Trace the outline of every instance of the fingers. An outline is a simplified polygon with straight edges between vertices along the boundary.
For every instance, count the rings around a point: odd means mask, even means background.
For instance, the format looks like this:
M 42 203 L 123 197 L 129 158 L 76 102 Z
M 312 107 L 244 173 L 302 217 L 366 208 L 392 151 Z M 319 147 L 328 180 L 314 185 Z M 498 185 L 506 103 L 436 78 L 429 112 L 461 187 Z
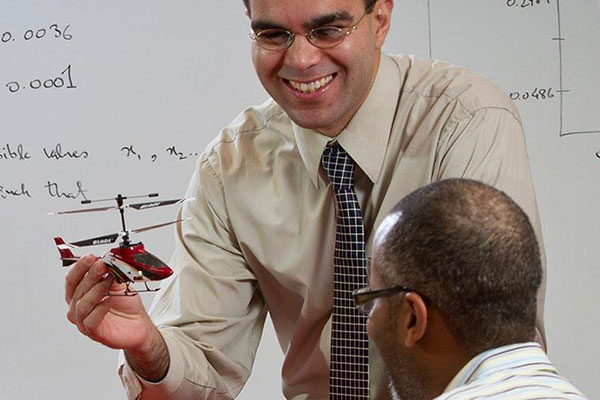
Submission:
M 139 348 L 145 341 L 145 334 L 148 330 L 148 325 L 153 326 L 151 321 L 146 313 L 142 302 L 139 296 L 126 296 L 122 295 L 112 296 L 108 292 L 124 290 L 123 285 L 116 283 L 114 277 L 108 273 L 102 280 L 95 285 L 77 301 L 69 312 L 69 318 L 78 327 L 79 331 L 93 340 L 115 349 Z
M 92 278 L 86 281 L 85 277 L 77 288 L 73 297 L 69 305 L 69 310 L 67 314 L 67 319 L 77 326 L 82 333 L 86 334 L 92 326 L 86 326 L 85 321 L 89 314 L 100 304 L 107 295 L 110 287 L 114 279 L 111 274 L 103 274 L 97 282 L 89 287 Z M 92 274 L 91 270 L 95 268 L 95 264 L 88 274 Z
M 94 340 L 98 339 L 95 334 L 95 328 L 99 326 L 111 308 L 111 304 L 107 301 L 102 301 L 86 314 L 82 322 L 82 326 L 79 331 L 84 330 L 81 332 L 87 335 Z
M 86 255 L 76 262 L 69 270 L 66 276 L 65 283 L 65 299 L 68 304 L 70 304 L 76 289 L 80 283 L 82 279 L 97 259 L 97 257 L 90 255 Z
M 94 259 L 93 263 L 88 267 L 87 271 L 79 281 L 72 295 L 71 300 L 69 304 L 75 303 L 82 297 L 94 286 L 102 280 L 108 272 L 108 270 L 104 263 L 99 259 Z M 82 266 L 82 270 L 86 267 Z
M 69 305 L 69 309 L 67 315 L 68 320 L 77 326 L 81 332 L 85 334 L 86 329 L 83 322 L 87 316 L 94 308 L 107 294 L 113 278 L 102 261 L 96 257 L 91 255 L 87 255 L 79 260 L 71 269 L 67 275 L 66 280 L 66 288 L 65 299 Z

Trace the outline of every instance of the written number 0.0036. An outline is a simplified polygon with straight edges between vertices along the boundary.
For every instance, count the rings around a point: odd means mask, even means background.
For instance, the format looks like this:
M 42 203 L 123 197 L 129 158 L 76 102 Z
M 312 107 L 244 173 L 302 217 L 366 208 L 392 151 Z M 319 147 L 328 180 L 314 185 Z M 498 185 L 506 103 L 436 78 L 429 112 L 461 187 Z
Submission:
M 30 41 L 33 39 L 41 39 L 50 35 L 55 38 L 62 38 L 67 41 L 72 39 L 72 35 L 66 31 L 69 29 L 70 25 L 67 25 L 61 30 L 58 24 L 51 24 L 48 29 L 44 28 L 34 29 L 29 29 L 24 32 L 23 37 L 24 41 Z M 9 31 L 4 31 L 0 36 L 0 43 L 4 43 L 13 42 L 17 39 L 13 33 Z

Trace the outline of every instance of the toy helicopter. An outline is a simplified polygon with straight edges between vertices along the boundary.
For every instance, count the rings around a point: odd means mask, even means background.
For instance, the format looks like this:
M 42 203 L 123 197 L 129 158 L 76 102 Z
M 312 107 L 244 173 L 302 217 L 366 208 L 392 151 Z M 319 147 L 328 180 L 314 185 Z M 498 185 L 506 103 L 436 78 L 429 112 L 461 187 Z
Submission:
M 119 246 L 111 249 L 98 258 L 102 260 L 117 282 L 126 284 L 125 291 L 121 293 L 108 292 L 108 296 L 133 296 L 141 292 L 151 292 L 159 290 L 149 288 L 147 282 L 161 280 L 171 276 L 173 272 L 171 268 L 157 257 L 147 251 L 141 242 L 131 244 L 130 233 L 138 233 L 182 222 L 182 219 L 131 230 L 126 230 L 125 219 L 125 208 L 131 208 L 138 210 L 142 210 L 175 204 L 179 204 L 189 199 L 160 200 L 131 204 L 125 204 L 124 200 L 143 197 L 158 197 L 158 192 L 147 195 L 126 197 L 119 194 L 113 199 L 85 200 L 80 203 L 87 204 L 96 202 L 116 200 L 117 206 L 99 207 L 55 212 L 48 215 L 60 215 L 104 211 L 112 209 L 118 209 L 121 217 L 122 231 L 70 243 L 66 243 L 62 238 L 57 236 L 54 240 L 59 252 L 63 267 L 70 266 L 81 258 L 73 254 L 71 249 L 87 246 L 110 244 L 121 238 Z M 134 282 L 143 282 L 146 290 L 136 290 L 129 287 Z

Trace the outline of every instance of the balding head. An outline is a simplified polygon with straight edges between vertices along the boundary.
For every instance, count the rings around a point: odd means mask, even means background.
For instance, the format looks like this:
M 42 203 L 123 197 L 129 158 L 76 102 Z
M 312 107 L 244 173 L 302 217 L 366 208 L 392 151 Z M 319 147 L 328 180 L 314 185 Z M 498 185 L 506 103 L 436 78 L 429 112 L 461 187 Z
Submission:
M 542 276 L 540 253 L 535 234 L 528 218 L 520 207 L 504 193 L 477 181 L 457 179 L 449 179 L 432 184 L 417 190 L 406 197 L 395 207 L 378 232 L 374 264 L 383 281 L 390 286 L 401 284 L 414 289 L 432 306 L 438 309 L 454 338 L 464 349 L 474 353 L 506 344 L 533 340 L 535 331 L 536 295 Z

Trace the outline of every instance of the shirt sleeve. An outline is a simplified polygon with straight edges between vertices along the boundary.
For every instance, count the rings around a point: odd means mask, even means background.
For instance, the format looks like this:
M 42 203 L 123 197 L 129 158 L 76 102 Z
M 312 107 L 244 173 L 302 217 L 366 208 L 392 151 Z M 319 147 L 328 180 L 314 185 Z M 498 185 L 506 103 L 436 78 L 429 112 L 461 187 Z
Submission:
M 522 124 L 518 116 L 510 109 L 498 107 L 480 108 L 472 113 L 464 114 L 454 120 L 450 119 L 442 131 L 434 169 L 433 181 L 449 178 L 468 178 L 482 181 L 507 193 L 527 214 L 537 235 L 542 257 L 543 279 L 538 292 L 536 325 L 538 336 L 536 340 L 545 346 L 545 338 L 543 316 L 546 280 L 546 265 L 541 226 L 531 174 Z
M 186 201 L 178 214 L 186 220 L 177 226 L 175 250 L 170 264 L 175 274 L 165 282 L 155 298 L 150 311 L 150 316 L 162 334 L 169 350 L 170 362 L 169 370 L 163 381 L 156 383 L 144 381 L 124 361 L 118 370 L 129 399 L 226 399 L 235 398 L 249 377 L 262 331 L 267 311 L 254 274 L 248 267 L 239 248 L 229 223 L 217 159 L 203 154 L 188 189 L 188 197 L 193 199 Z

